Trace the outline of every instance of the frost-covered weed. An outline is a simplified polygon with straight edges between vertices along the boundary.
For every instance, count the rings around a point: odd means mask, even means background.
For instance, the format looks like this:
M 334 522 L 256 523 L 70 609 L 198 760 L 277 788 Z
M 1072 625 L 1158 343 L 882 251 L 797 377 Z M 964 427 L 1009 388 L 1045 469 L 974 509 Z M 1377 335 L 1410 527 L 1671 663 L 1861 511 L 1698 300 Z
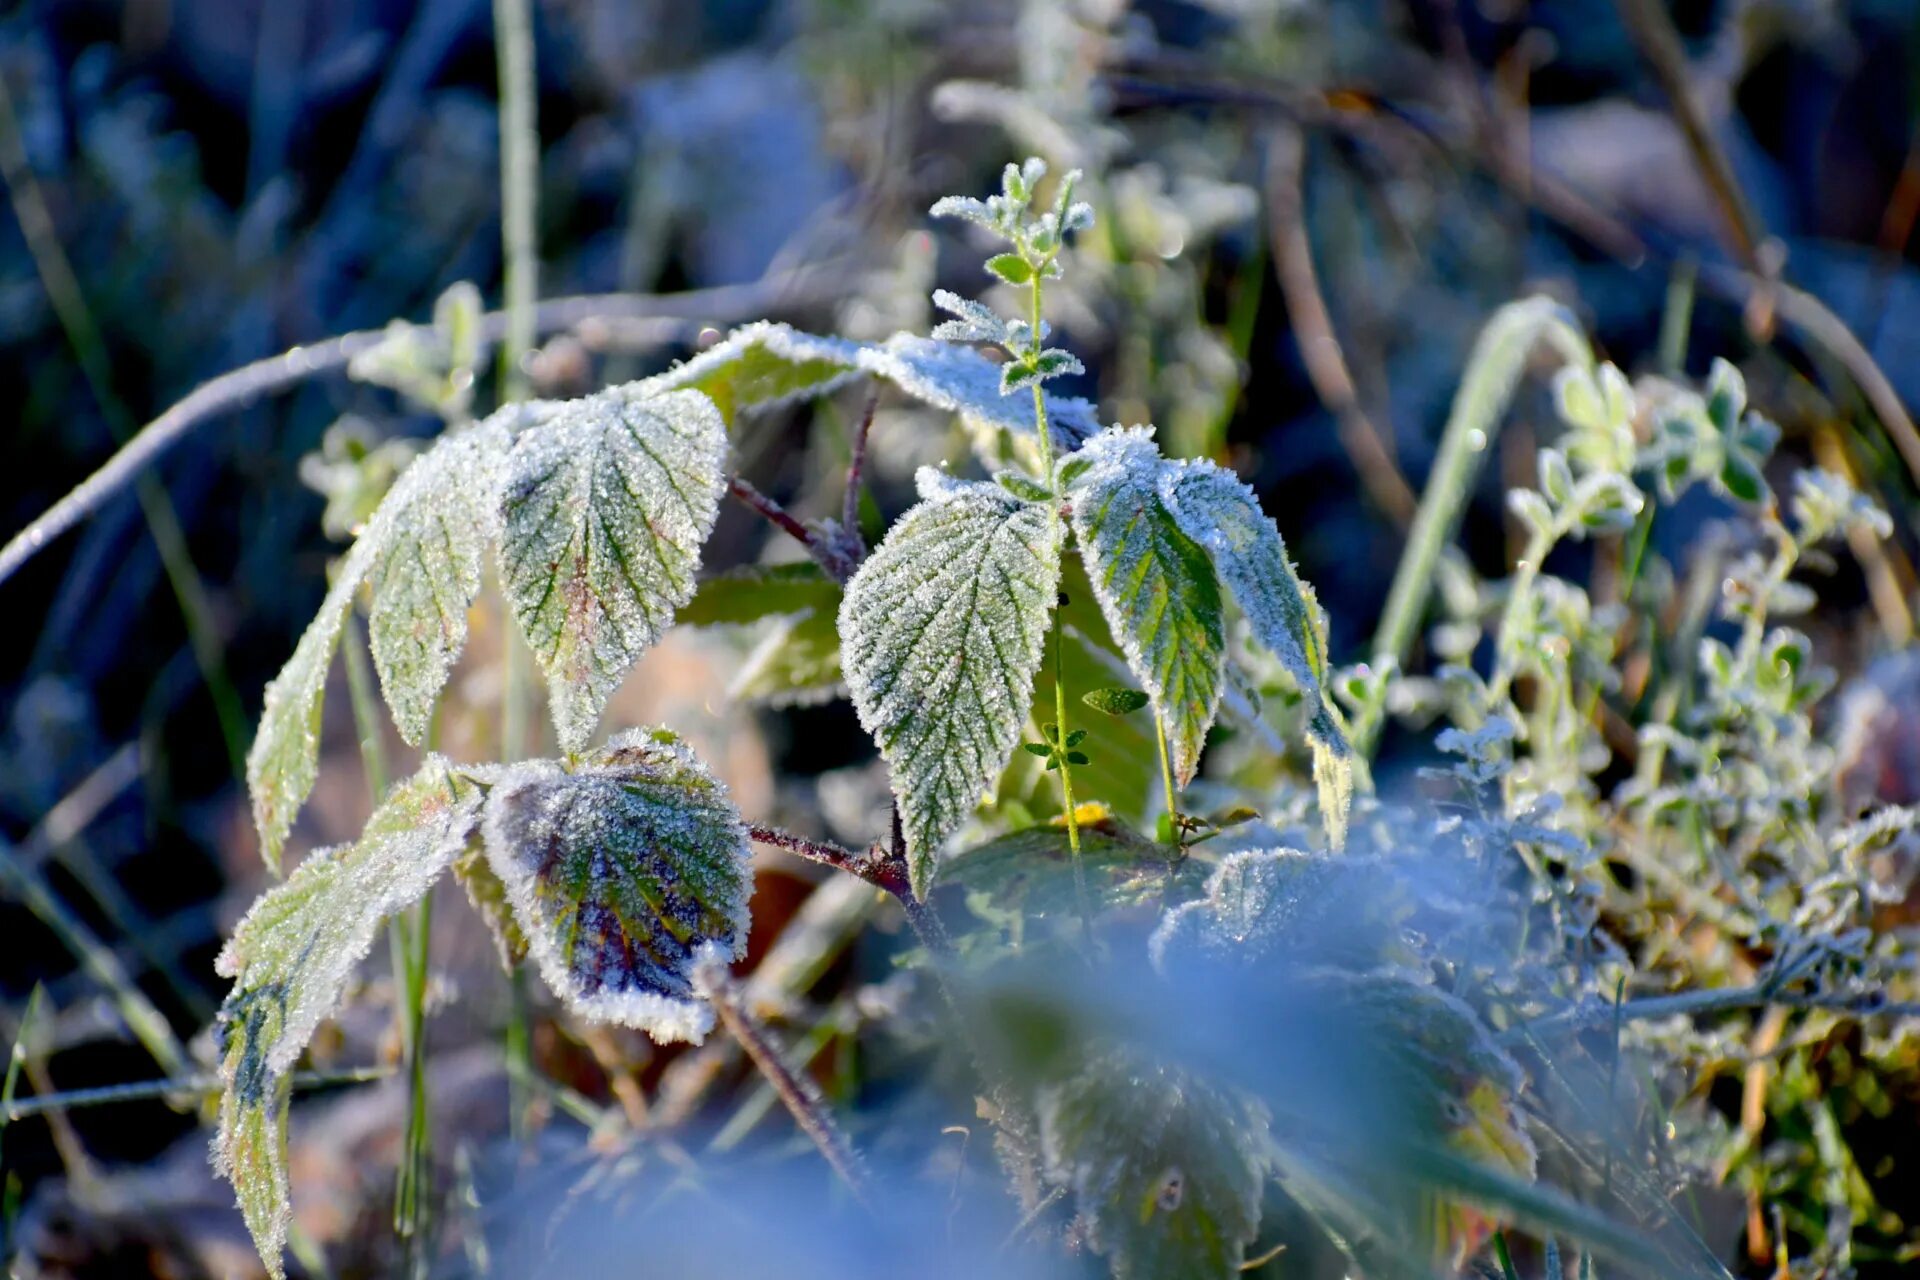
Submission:
M 1046 301 L 1095 212 L 1032 160 L 1005 168 L 998 194 L 932 206 L 995 245 L 985 271 L 1017 313 L 939 289 L 935 331 L 862 342 L 749 324 L 679 367 L 570 402 L 510 405 L 471 423 L 469 305 L 450 299 L 431 331 L 400 328 L 356 371 L 440 412 L 448 432 L 417 458 L 340 446 L 313 473 L 354 538 L 321 612 L 270 693 L 249 773 L 263 846 L 274 857 L 314 782 L 327 667 L 354 608 L 365 604 L 381 690 L 406 740 L 430 745 L 475 601 L 515 623 L 545 675 L 559 759 L 427 764 L 348 847 L 312 858 L 256 905 L 221 961 L 237 984 L 222 1016 L 224 1099 L 218 1152 L 269 1265 L 276 1268 L 288 1211 L 283 1135 L 289 1073 L 379 924 L 452 866 L 514 964 L 527 956 L 572 1014 L 695 1041 L 724 1020 L 860 1198 L 859 1173 L 815 1090 L 792 1083 L 723 972 L 747 935 L 751 837 L 859 876 L 899 900 L 944 995 L 939 1043 L 961 1042 L 1024 1224 L 1086 1245 L 1117 1275 L 1232 1275 L 1263 1245 L 1330 1241 L 1365 1276 L 1417 1276 L 1467 1264 L 1505 1223 L 1520 1222 L 1635 1274 L 1721 1274 L 1668 1198 L 1676 1178 L 1711 1174 L 1789 1208 L 1814 1264 L 1845 1266 L 1848 1215 L 1807 1216 L 1836 1187 L 1865 1215 L 1814 1047 L 1913 989 L 1907 940 L 1874 914 L 1900 892 L 1884 854 L 1912 836 L 1913 811 L 1847 812 L 1813 708 L 1829 686 L 1804 635 L 1778 623 L 1813 602 L 1798 574 L 1836 536 L 1885 536 L 1886 518 L 1835 475 L 1797 472 L 1782 506 L 1767 483 L 1776 436 L 1724 362 L 1701 389 L 1590 364 L 1565 313 L 1535 299 L 1497 319 L 1464 389 L 1517 379 L 1525 352 L 1503 337 L 1546 329 L 1574 361 L 1554 383 L 1563 430 L 1537 457 L 1538 486 L 1509 496 L 1525 547 L 1506 583 L 1481 584 L 1457 557 L 1440 556 L 1433 673 L 1331 665 L 1323 615 L 1253 490 L 1210 458 L 1173 458 L 1152 426 L 1102 427 L 1091 404 L 1049 385 L 1085 372 L 1048 326 Z M 681 624 L 766 628 L 736 691 L 779 702 L 848 696 L 887 770 L 891 836 L 860 852 L 753 824 L 672 730 L 629 731 L 592 746 L 606 699 L 664 632 Z M 731 472 L 745 419 L 880 384 L 965 426 L 988 475 L 921 468 L 918 497 L 869 548 L 860 517 L 864 425 L 835 518 L 798 520 Z M 1687 615 L 1647 540 L 1659 508 L 1701 485 L 1734 506 L 1748 538 L 1728 560 L 1715 617 Z M 794 536 L 808 561 L 712 572 L 701 564 L 721 499 L 730 494 Z M 1419 799 L 1373 795 L 1364 749 L 1384 716 L 1441 718 Z M 1786 1151 L 1697 1104 L 1658 1111 L 1715 1072 L 1742 1068 L 1767 1101 L 1760 1114 L 1812 1126 L 1818 1142 Z M 1555 571 L 1583 550 L 1617 564 L 1605 596 Z M 1066 1028 L 1035 1052 L 1007 1030 L 1014 1006 Z M 1860 1056 L 1894 1053 L 1903 1024 L 1878 1020 Z M 1120 172 L 1111 189 L 1153 206 L 1146 174 Z M 1678 612 L 1678 630 L 1633 631 L 1635 617 Z

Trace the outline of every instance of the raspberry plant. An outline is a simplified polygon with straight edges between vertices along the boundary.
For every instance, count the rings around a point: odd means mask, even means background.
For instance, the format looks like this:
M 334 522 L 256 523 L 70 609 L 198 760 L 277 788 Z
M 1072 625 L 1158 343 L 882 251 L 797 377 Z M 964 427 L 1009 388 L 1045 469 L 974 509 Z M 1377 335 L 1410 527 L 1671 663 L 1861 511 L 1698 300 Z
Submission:
M 860 1204 L 874 1205 L 862 1158 L 812 1084 L 788 1067 L 727 973 L 746 945 L 754 842 L 824 863 L 892 895 L 917 933 L 916 970 L 943 993 L 1023 1223 L 1100 1257 L 1115 1276 L 1233 1275 L 1313 1239 L 1371 1278 L 1513 1264 L 1508 1228 L 1525 1227 L 1558 1277 L 1562 1241 L 1579 1248 L 1581 1274 L 1725 1275 L 1668 1190 L 1710 1176 L 1789 1209 L 1809 1266 L 1844 1272 L 1859 1222 L 1886 1236 L 1903 1228 L 1870 1199 L 1816 1078 L 1838 1020 L 1912 1013 L 1908 934 L 1880 923 L 1920 813 L 1850 809 L 1811 711 L 1828 688 L 1807 636 L 1775 622 L 1813 603 L 1796 572 L 1824 563 L 1823 542 L 1886 537 L 1888 518 L 1835 474 L 1795 472 L 1784 512 L 1770 481 L 1776 432 L 1725 361 L 1705 381 L 1625 378 L 1552 302 L 1530 298 L 1495 315 L 1475 349 L 1369 663 L 1333 669 L 1320 609 L 1250 487 L 1210 459 L 1166 457 L 1152 427 L 1101 426 L 1091 404 L 1050 387 L 1081 364 L 1050 340 L 1045 298 L 1094 212 L 1030 160 L 989 199 L 946 198 L 932 208 L 1000 242 L 985 268 L 1022 314 L 939 290 L 939 328 L 868 343 L 751 323 L 669 371 L 565 402 L 517 402 L 471 420 L 477 298 L 450 291 L 430 328 L 396 325 L 353 368 L 441 415 L 443 436 L 418 454 L 336 433 L 309 469 L 335 531 L 356 531 L 317 615 L 272 686 L 247 766 L 254 820 L 272 866 L 315 782 L 327 669 L 363 609 L 372 665 L 396 730 L 425 756 L 351 843 L 314 854 L 256 903 L 221 952 L 219 1165 L 273 1274 L 288 1238 L 286 1123 L 292 1071 L 387 919 L 407 992 L 414 1094 L 396 1220 L 420 1220 L 425 894 L 451 870 L 515 967 L 527 961 L 575 1016 L 696 1042 L 724 1024 Z M 670 726 L 597 735 L 608 697 L 670 628 L 779 619 L 735 689 L 850 698 L 888 773 L 892 837 L 859 852 L 753 822 Z M 729 470 L 748 416 L 873 382 L 965 424 L 984 475 L 922 467 L 914 504 L 869 549 L 859 503 L 872 404 L 856 438 L 840 517 L 802 522 Z M 439 753 L 440 706 L 476 604 L 508 616 L 545 683 L 558 758 L 455 761 Z M 1509 582 L 1483 585 L 1447 547 L 1476 464 L 1540 345 L 1555 351 L 1561 436 L 1538 453 L 1538 485 L 1508 495 L 1525 546 Z M 1698 570 L 1724 578 L 1720 613 L 1677 597 L 1674 573 L 1647 546 L 1656 512 L 1698 485 L 1743 515 L 1744 543 Z M 1442 720 L 1425 797 L 1376 796 L 1365 757 L 1392 716 Z M 766 517 L 807 553 L 799 563 L 706 573 L 704 548 L 728 497 Z M 1750 1105 L 1737 1131 L 1700 1105 L 1661 1110 L 1689 1078 L 1740 1068 L 1743 1043 L 1779 1044 L 1791 1018 L 1801 1023 L 1773 1072 L 1745 1063 Z M 1548 567 L 1580 545 L 1627 560 L 1607 601 Z M 1811 1157 L 1762 1145 L 1753 1109 L 1812 1131 Z M 1630 775 L 1614 781 L 1601 707 L 1637 726 Z M 1400 669 L 1438 594 L 1431 676 Z M 1630 608 L 1680 618 L 1679 639 L 1622 630 Z M 1622 674 L 1637 653 L 1662 677 L 1629 695 Z M 1905 1042 L 1898 1025 L 1863 1051 L 1891 1060 Z M 1071 1033 L 1022 1042 L 1035 1018 Z

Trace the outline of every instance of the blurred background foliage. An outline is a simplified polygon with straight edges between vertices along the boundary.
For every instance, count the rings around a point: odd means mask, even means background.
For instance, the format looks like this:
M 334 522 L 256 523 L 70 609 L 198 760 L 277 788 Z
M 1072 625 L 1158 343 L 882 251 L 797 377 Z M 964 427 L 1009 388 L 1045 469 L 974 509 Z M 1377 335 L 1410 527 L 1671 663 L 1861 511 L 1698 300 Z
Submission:
M 1106 0 L 940 3 L 935 0 L 538 0 L 541 296 L 622 295 L 547 324 L 527 372 L 538 395 L 566 395 L 666 366 L 735 323 L 764 316 L 863 339 L 926 329 L 930 287 L 978 293 L 973 254 L 924 216 L 937 195 L 985 190 L 1006 158 L 1031 152 L 1082 170 L 1100 219 L 1049 302 L 1106 421 L 1157 423 L 1167 451 L 1228 461 L 1258 489 L 1329 614 L 1336 658 L 1364 657 L 1471 340 L 1496 305 L 1534 290 L 1562 299 L 1623 369 L 1698 375 L 1724 354 L 1783 432 L 1781 460 L 1844 472 L 1895 516 L 1883 554 L 1837 565 L 1807 626 L 1848 685 L 1847 777 L 1861 799 L 1920 800 L 1920 691 L 1911 667 L 1866 662 L 1912 640 L 1917 447 L 1887 404 L 1920 404 L 1920 7 L 1907 0 Z M 0 158 L 13 215 L 0 219 L 0 376 L 8 417 L 0 523 L 17 530 L 100 463 L 118 440 L 204 379 L 251 360 L 398 317 L 422 320 L 459 280 L 498 306 L 501 238 L 492 12 L 479 0 L 21 0 L 0 16 Z M 48 1000 L 26 1076 L 34 1092 L 87 1089 L 189 1070 L 218 994 L 210 963 L 225 929 L 262 883 L 235 768 L 262 690 L 316 605 L 337 541 L 438 419 L 402 375 L 326 376 L 203 424 L 138 499 L 129 494 L 0 588 L 0 831 L 11 870 L 0 919 L 10 1036 L 35 982 Z M 248 1258 L 225 1192 L 206 1177 L 194 1110 L 156 1099 L 25 1122 L 4 1135 L 10 1205 L 31 1205 L 18 1240 L 51 1274 L 230 1273 Z M 836 670 L 698 634 L 649 658 L 613 715 L 683 727 L 752 813 L 863 844 L 886 803 Z M 1816 1148 L 1854 1120 L 1861 1213 L 1893 1275 L 1920 1185 L 1900 1160 L 1920 1122 L 1920 1067 L 1842 1021 L 1786 1088 L 1847 1101 L 1793 1112 L 1765 1139 Z M 888 1012 L 889 948 L 848 949 L 870 905 L 772 866 L 756 894 L 752 967 L 797 929 L 815 930 L 803 987 L 765 983 L 771 1010 L 814 990 L 802 1038 L 842 1096 L 890 1076 L 862 1055 L 860 1029 Z M 600 1122 L 699 1109 L 706 1079 L 738 1070 L 723 1051 L 664 1059 L 636 1036 L 568 1027 L 540 1012 L 534 1026 L 547 1106 Z M 296 1176 L 326 1188 L 301 1219 L 346 1275 L 384 1266 L 377 1169 L 390 1169 L 400 1095 L 385 1084 L 332 1098 L 327 1132 L 297 1139 Z M 508 999 L 480 931 L 440 930 L 435 967 L 464 998 L 438 1017 L 435 1103 L 474 1144 L 506 1125 L 492 1032 Z M 836 513 L 844 434 L 844 402 L 754 421 L 736 440 L 741 472 L 803 514 Z M 1496 579 L 1525 540 L 1499 494 L 1530 481 L 1548 396 L 1525 391 L 1462 532 L 1470 568 Z M 914 466 L 965 452 L 956 427 L 923 409 L 887 402 L 876 427 L 871 522 L 906 505 Z M 317 798 L 295 839 L 309 848 L 350 836 L 367 810 L 354 725 L 334 698 Z M 321 1058 L 355 1064 L 393 1052 L 374 980 Z M 1701 492 L 1653 528 L 1655 550 L 1680 564 L 1725 510 Z M 479 631 L 459 680 L 472 725 L 490 722 L 498 632 Z M 1698 1090 L 1761 1141 L 1732 1058 L 1704 1067 Z M 766 533 L 730 509 L 708 557 L 718 567 L 759 561 Z M 1390 731 L 1379 770 L 1389 780 L 1431 757 L 1420 735 Z M 764 1096 L 718 1132 L 730 1149 L 765 1110 Z M 491 397 L 486 372 L 434 395 Z M 1099 785 L 1145 794 L 1150 768 Z

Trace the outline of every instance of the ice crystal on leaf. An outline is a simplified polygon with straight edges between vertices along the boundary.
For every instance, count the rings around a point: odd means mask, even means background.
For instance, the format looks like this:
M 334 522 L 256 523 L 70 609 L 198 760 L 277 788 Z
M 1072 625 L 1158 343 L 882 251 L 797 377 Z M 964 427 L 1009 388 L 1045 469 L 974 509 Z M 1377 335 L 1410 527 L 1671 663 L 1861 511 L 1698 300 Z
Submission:
M 1082 464 L 1069 491 L 1073 501 L 1073 526 L 1092 585 L 1110 630 L 1124 650 L 1130 670 L 1148 693 L 1169 735 L 1175 772 L 1183 785 L 1192 779 L 1221 697 L 1226 642 L 1219 582 L 1204 550 L 1180 527 L 1162 499 L 1159 483 L 1163 462 L 1149 430 L 1112 430 L 1100 434 L 1075 456 Z
M 643 383 L 650 394 L 679 389 L 692 389 L 706 394 L 730 423 L 741 413 L 773 408 L 830 393 L 861 375 L 859 342 L 798 332 L 786 324 L 762 321 L 735 329 L 726 339 L 683 364 Z
M 1204 548 L 1248 621 L 1254 638 L 1283 662 L 1314 708 L 1308 727 L 1321 806 L 1330 841 L 1338 848 L 1344 841 L 1353 784 L 1354 756 L 1336 715 L 1321 690 L 1329 671 L 1317 607 L 1293 568 L 1276 525 L 1261 509 L 1255 493 L 1234 475 L 1203 459 L 1164 464 L 1160 477 L 1161 496 L 1180 528 Z
M 891 338 L 881 347 L 864 349 L 862 364 L 922 402 L 953 412 L 969 424 L 988 426 L 1020 436 L 1033 436 L 1036 430 L 1031 396 L 1012 396 L 1003 384 L 1002 368 L 971 348 L 902 333 Z M 1071 450 L 1101 430 L 1095 407 L 1085 399 L 1047 395 L 1045 399 L 1050 433 L 1055 450 Z
M 1091 1248 L 1108 1258 L 1117 1279 L 1164 1276 L 1233 1278 L 1239 1274 L 1246 1247 L 1259 1230 L 1263 1192 L 1270 1165 L 1269 1117 L 1263 1105 L 1248 1095 L 1212 1087 L 1186 1072 L 1118 1051 L 1095 1058 L 1071 1079 L 1041 1091 L 1038 1110 L 1048 1180 L 1072 1191 L 1078 1211 L 1089 1224 Z
M 1006 324 L 987 308 L 943 291 L 935 300 L 961 318 L 941 325 L 931 340 L 902 332 L 877 345 L 803 333 L 783 324 L 759 323 L 735 330 L 726 340 L 682 365 L 637 385 L 641 394 L 654 395 L 677 389 L 694 389 L 710 396 L 726 418 L 831 393 L 863 373 L 887 380 L 911 398 L 958 415 L 966 424 L 1031 437 L 1035 430 L 1030 399 L 1007 397 L 1001 367 L 972 349 L 941 339 L 1000 340 L 1007 335 Z M 1095 407 L 1083 398 L 1048 395 L 1046 400 L 1055 448 L 1068 451 L 1100 430 Z M 1073 371 L 1056 359 L 1048 376 Z
M 920 471 L 921 503 L 905 514 L 850 582 L 839 617 L 846 675 L 862 725 L 875 739 L 892 772 L 907 841 L 914 891 L 923 897 L 932 880 L 936 853 L 997 779 L 1021 737 L 1061 570 L 1058 528 L 1044 505 L 1023 501 L 996 484 L 956 482 L 929 468 Z
M 726 427 L 711 400 L 696 390 L 647 395 L 643 384 L 632 384 L 566 404 L 547 423 L 517 439 L 505 465 L 502 576 L 515 615 L 548 679 L 553 717 L 562 746 L 577 751 L 590 735 L 606 699 L 642 653 L 672 624 L 675 611 L 693 597 L 700 550 L 714 522 L 725 482 Z
M 413 744 L 421 741 L 435 701 L 465 639 L 467 610 L 479 586 L 485 555 L 498 524 L 492 508 L 498 490 L 501 458 L 514 428 L 543 421 L 557 407 L 537 402 L 509 407 L 471 430 L 446 436 L 406 468 L 343 559 L 330 590 L 286 665 L 267 689 L 260 725 L 248 758 L 248 785 L 264 858 L 275 867 L 286 836 L 315 779 L 322 701 L 328 669 L 348 613 L 363 586 L 372 586 L 371 642 L 386 696 L 402 734 Z
M 372 600 L 368 626 L 370 646 L 386 700 L 401 734 L 410 744 L 419 745 L 425 738 L 435 703 L 466 640 L 468 611 L 480 588 L 485 560 L 497 536 L 500 463 L 511 440 L 505 422 L 498 416 L 470 430 L 443 440 L 404 472 L 395 488 L 396 516 L 380 538 L 381 557 L 370 573 Z
M 276 1277 L 288 1219 L 284 1142 L 287 1075 L 324 1017 L 329 1014 L 384 918 L 421 897 L 461 851 L 478 820 L 481 792 L 433 756 L 375 812 L 357 842 L 310 856 L 285 883 L 265 893 L 239 924 L 216 961 L 217 972 L 236 981 L 218 1019 L 223 1093 L 213 1153 L 217 1169 L 234 1183 L 249 1231 Z
M 1163 971 L 1184 956 L 1257 962 L 1286 933 L 1306 901 L 1324 889 L 1334 874 L 1334 863 L 1293 849 L 1236 851 L 1224 857 L 1207 882 L 1205 896 L 1167 911 L 1149 941 L 1149 954 L 1155 966 Z
M 688 969 L 701 945 L 715 942 L 736 958 L 744 951 L 752 881 L 747 833 L 724 788 L 692 753 L 664 733 L 635 730 L 622 734 L 573 767 L 543 760 L 509 768 L 488 798 L 483 828 L 487 853 L 544 979 L 581 1015 L 646 1029 L 657 1041 L 701 1040 L 713 1024 L 711 1009 L 696 997 Z

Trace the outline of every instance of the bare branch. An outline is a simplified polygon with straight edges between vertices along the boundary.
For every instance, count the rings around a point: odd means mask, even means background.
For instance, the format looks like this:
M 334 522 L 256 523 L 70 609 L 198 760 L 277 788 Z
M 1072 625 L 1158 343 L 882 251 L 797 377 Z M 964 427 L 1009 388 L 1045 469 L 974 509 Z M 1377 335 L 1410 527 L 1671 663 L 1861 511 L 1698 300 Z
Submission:
M 258 360 L 206 382 L 147 424 L 94 473 L 0 548 L 0 584 L 42 549 L 94 513 L 196 427 L 213 418 L 242 408 L 261 398 L 296 386 L 313 376 L 337 370 L 387 337 L 385 330 L 361 330 Z M 722 323 L 798 308 L 828 296 L 827 285 L 837 264 L 817 264 L 788 275 L 770 276 L 754 283 L 660 295 L 610 294 L 553 299 L 536 306 L 533 325 L 537 334 L 564 331 L 596 320 L 629 321 L 663 317 L 680 317 Z M 506 334 L 508 314 L 491 311 L 480 319 L 480 341 L 497 344 Z

